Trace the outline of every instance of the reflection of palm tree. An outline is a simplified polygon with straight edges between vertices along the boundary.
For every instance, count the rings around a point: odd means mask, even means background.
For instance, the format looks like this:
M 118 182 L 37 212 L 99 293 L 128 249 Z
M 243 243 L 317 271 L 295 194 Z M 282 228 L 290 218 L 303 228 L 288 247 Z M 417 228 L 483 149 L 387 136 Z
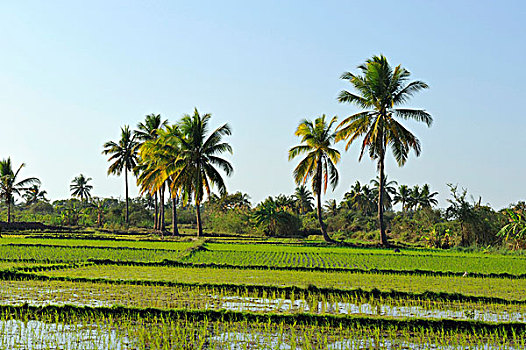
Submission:
M 317 213 L 318 219 L 324 239 L 328 242 L 334 242 L 329 236 L 322 218 L 321 193 L 326 191 L 328 183 L 334 189 L 338 182 L 339 177 L 336 166 L 340 158 L 340 152 L 331 147 L 334 141 L 336 135 L 332 129 L 337 117 L 333 117 L 328 123 L 325 119 L 325 114 L 320 117 L 316 118 L 314 122 L 305 120 L 300 123 L 294 135 L 301 137 L 302 144 L 295 146 L 289 150 L 289 161 L 300 155 L 306 154 L 306 158 L 302 159 L 294 171 L 294 179 L 297 184 L 304 183 L 310 178 L 312 178 L 312 189 L 317 198 Z
M 308 190 L 306 186 L 302 185 L 301 185 L 297 187 L 293 196 L 295 197 L 297 206 L 299 210 L 298 210 L 300 214 L 304 214 L 311 211 L 312 209 L 312 202 L 310 201 L 314 200 L 314 197 L 312 196 L 312 192 Z
M 383 217 L 384 213 L 383 198 L 385 194 L 383 188 L 384 176 L 384 166 L 386 151 L 390 147 L 399 166 L 404 166 L 410 150 L 414 150 L 416 154 L 420 155 L 420 141 L 396 119 L 411 119 L 425 123 L 430 126 L 433 118 L 424 110 L 393 108 L 404 103 L 415 93 L 428 87 L 424 82 L 416 81 L 405 84 L 410 76 L 410 72 L 400 66 L 392 68 L 384 56 L 374 56 L 358 67 L 362 74 L 358 75 L 348 72 L 344 73 L 341 78 L 349 81 L 359 94 L 355 94 L 345 90 L 340 93 L 338 100 L 342 102 L 355 104 L 364 110 L 345 119 L 338 127 L 338 135 L 337 140 L 347 140 L 346 150 L 356 140 L 363 136 L 360 160 L 367 149 L 371 159 L 377 160 L 380 186 L 378 193 L 378 220 L 380 228 L 381 243 L 387 247 L 388 243 Z
M 20 165 L 16 172 L 13 171 L 11 160 L 12 159 L 8 158 L 0 161 L 0 195 L 4 200 L 7 206 L 7 223 L 11 222 L 11 206 L 14 201 L 14 195 L 20 195 L 22 191 L 27 189 L 29 185 L 40 184 L 40 181 L 34 177 L 27 178 L 19 181 L 18 176 L 21 170 L 25 166 L 24 162 Z
M 126 124 L 121 130 L 121 137 L 117 144 L 115 141 L 109 141 L 104 144 L 104 149 L 102 153 L 106 155 L 110 155 L 108 161 L 113 161 L 113 162 L 108 169 L 108 175 L 113 174 L 119 176 L 124 170 L 125 180 L 126 213 L 126 223 L 129 224 L 129 206 L 128 183 L 128 171 L 136 172 L 137 160 L 137 148 L 138 144 L 134 136 Z
M 93 185 L 88 184 L 93 178 L 86 178 L 82 173 L 80 175 L 74 178 L 70 186 L 70 191 L 72 192 L 72 196 L 80 198 L 82 202 L 83 202 L 92 197 L 90 193 L 93 188 Z

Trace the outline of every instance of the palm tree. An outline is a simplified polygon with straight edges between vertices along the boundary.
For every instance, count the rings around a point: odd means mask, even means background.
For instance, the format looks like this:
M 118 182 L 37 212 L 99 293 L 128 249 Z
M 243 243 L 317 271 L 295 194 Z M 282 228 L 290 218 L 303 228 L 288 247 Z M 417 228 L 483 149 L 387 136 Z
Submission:
M 311 211 L 313 209 L 312 206 L 312 202 L 310 201 L 314 200 L 314 197 L 312 196 L 312 192 L 308 190 L 306 186 L 302 185 L 301 185 L 297 187 L 293 196 L 295 197 L 297 206 L 299 210 L 298 210 L 300 214 L 304 214 Z
M 26 205 L 30 205 L 39 201 L 47 201 L 49 200 L 45 197 L 47 193 L 45 190 L 41 191 L 39 185 L 32 185 L 32 186 L 26 189 L 24 195 L 23 193 L 23 197 L 26 201 Z
M 400 123 L 398 119 L 411 119 L 422 122 L 430 126 L 432 122 L 432 116 L 424 110 L 400 108 L 394 108 L 404 103 L 416 92 L 428 88 L 427 84 L 421 81 L 414 81 L 406 83 L 411 73 L 399 65 L 393 69 L 384 56 L 374 56 L 358 67 L 362 74 L 358 75 L 348 72 L 343 73 L 341 78 L 349 81 L 358 92 L 358 94 L 343 90 L 338 97 L 338 102 L 355 104 L 364 110 L 350 116 L 342 121 L 338 126 L 337 141 L 347 140 L 346 149 L 357 139 L 363 136 L 361 150 L 359 158 L 361 160 L 367 148 L 370 158 L 376 161 L 379 174 L 380 189 L 378 193 L 378 218 L 382 246 L 388 246 L 388 242 L 383 218 L 384 214 L 383 199 L 385 193 L 383 186 L 385 171 L 384 166 L 386 151 L 390 147 L 399 166 L 403 166 L 407 160 L 410 150 L 414 150 L 417 156 L 421 153 L 420 141 Z
M 14 202 L 14 195 L 20 195 L 21 191 L 26 190 L 31 185 L 40 184 L 40 180 L 34 177 L 27 178 L 22 180 L 18 180 L 18 176 L 21 170 L 25 165 L 23 162 L 14 173 L 12 166 L 11 159 L 8 158 L 0 161 L 0 195 L 4 200 L 7 206 L 7 222 L 11 223 L 11 206 Z
M 429 208 L 434 205 L 437 205 L 438 203 L 437 199 L 433 198 L 439 193 L 437 192 L 431 192 L 428 184 L 423 184 L 421 192 L 420 190 L 419 199 L 419 204 L 420 208 Z
M 393 203 L 396 204 L 401 203 L 402 205 L 402 210 L 404 213 L 407 209 L 407 205 L 410 199 L 411 193 L 411 191 L 407 185 L 400 185 L 398 188 L 397 192 L 394 196 L 393 199 Z
M 397 192 L 395 186 L 399 184 L 395 181 L 388 181 L 387 174 L 383 180 L 383 188 L 384 192 L 383 201 L 383 211 L 388 210 L 392 208 L 392 202 L 393 200 L 391 196 L 395 196 Z M 380 185 L 378 177 L 377 179 L 372 179 L 370 182 L 373 187 L 372 191 L 375 197 L 380 197 L 378 196 L 380 189 Z
M 223 179 L 217 168 L 221 169 L 229 177 L 233 172 L 233 166 L 227 161 L 217 155 L 227 152 L 232 154 L 232 147 L 227 143 L 223 141 L 223 137 L 231 134 L 230 126 L 226 123 L 209 133 L 209 122 L 212 114 L 201 115 L 195 108 L 193 115 L 185 114 L 179 124 L 180 133 L 176 135 L 179 145 L 178 156 L 172 168 L 166 170 L 166 176 L 172 178 L 170 186 L 172 193 L 183 192 L 185 203 L 191 196 L 195 203 L 198 237 L 203 234 L 200 208 L 205 193 L 210 196 L 212 187 L 216 186 L 221 194 L 226 192 L 226 187 Z
M 303 184 L 310 178 L 312 178 L 312 189 L 317 198 L 317 213 L 318 219 L 324 239 L 328 242 L 334 242 L 329 236 L 322 218 L 322 205 L 321 199 L 322 189 L 325 193 L 329 182 L 333 190 L 336 186 L 339 178 L 336 165 L 340 159 L 340 152 L 331 147 L 336 136 L 335 132 L 331 129 L 336 122 L 336 117 L 334 117 L 327 123 L 325 114 L 320 117 L 316 118 L 314 122 L 307 120 L 302 120 L 296 130 L 295 135 L 301 138 L 302 144 L 292 147 L 289 151 L 289 161 L 302 154 L 306 154 L 306 157 L 300 161 L 293 173 L 295 181 L 298 185 Z
M 82 173 L 80 175 L 74 178 L 70 186 L 70 191 L 72 192 L 72 196 L 80 198 L 82 202 L 83 202 L 92 197 L 90 193 L 93 188 L 93 186 L 87 183 L 93 179 L 91 178 L 86 178 Z
M 331 215 L 332 216 L 336 216 L 338 213 L 338 205 L 335 199 L 331 199 L 331 200 L 326 201 L 324 207 L 327 213 Z
M 120 176 L 124 170 L 125 180 L 126 212 L 126 223 L 129 224 L 129 206 L 128 183 L 128 170 L 136 174 L 137 158 L 137 148 L 138 144 L 128 125 L 121 128 L 121 137 L 118 143 L 111 141 L 106 142 L 103 147 L 105 148 L 101 154 L 110 155 L 108 161 L 113 162 L 108 169 L 108 175 L 112 174 Z
M 138 123 L 136 132 L 134 130 L 134 134 L 140 142 L 139 147 L 149 140 L 153 140 L 157 139 L 159 135 L 159 131 L 167 127 L 167 122 L 165 119 L 163 122 L 160 114 L 150 114 L 145 116 L 145 121 Z M 159 207 L 158 202 L 158 190 L 153 194 L 154 200 L 154 229 L 158 229 L 162 225 L 164 221 L 164 217 L 159 217 L 160 220 L 158 220 Z M 161 209 L 164 213 L 164 200 Z M 139 172 L 142 167 L 139 167 Z
M 351 187 L 351 191 L 344 194 L 344 201 L 349 209 L 361 211 L 365 216 L 369 216 L 374 209 L 375 205 L 375 198 L 372 190 L 366 185 L 361 185 L 359 181 L 356 181 L 354 185 Z

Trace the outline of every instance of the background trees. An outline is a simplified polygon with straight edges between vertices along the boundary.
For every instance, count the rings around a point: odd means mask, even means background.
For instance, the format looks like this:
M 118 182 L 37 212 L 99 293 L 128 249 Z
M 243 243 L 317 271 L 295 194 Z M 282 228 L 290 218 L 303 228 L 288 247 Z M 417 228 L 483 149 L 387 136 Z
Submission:
M 346 140 L 346 150 L 358 138 L 363 137 L 360 155 L 360 161 L 366 149 L 371 159 L 376 160 L 379 174 L 378 209 L 378 219 L 382 246 L 387 246 L 388 242 L 383 218 L 384 214 L 384 197 L 385 155 L 388 148 L 392 149 L 395 158 L 399 166 L 404 166 L 410 150 L 414 150 L 417 156 L 420 154 L 420 141 L 396 119 L 411 119 L 425 123 L 430 126 L 433 118 L 425 110 L 395 108 L 393 107 L 403 104 L 415 93 L 428 87 L 424 82 L 418 81 L 407 82 L 410 72 L 400 66 L 392 68 L 384 56 L 374 56 L 358 67 L 362 75 L 356 75 L 350 72 L 343 73 L 341 78 L 349 81 L 358 94 L 343 90 L 338 97 L 339 102 L 354 104 L 363 110 L 343 120 L 338 126 L 338 135 L 336 140 Z
M 13 171 L 12 163 L 10 157 L 1 161 L 0 162 L 0 194 L 7 206 L 7 223 L 11 222 L 11 207 L 14 202 L 14 195 L 19 195 L 30 186 L 35 184 L 40 185 L 40 180 L 34 177 L 23 179 L 19 179 L 19 174 L 21 170 L 25 165 L 23 162 L 16 171 Z

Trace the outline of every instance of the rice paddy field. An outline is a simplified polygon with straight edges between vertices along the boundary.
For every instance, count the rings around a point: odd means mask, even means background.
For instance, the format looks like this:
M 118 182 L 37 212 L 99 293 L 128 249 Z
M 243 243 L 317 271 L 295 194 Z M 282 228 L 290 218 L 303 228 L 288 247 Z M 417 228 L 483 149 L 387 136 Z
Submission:
M 293 243 L 286 241 L 263 242 L 249 239 L 166 241 L 56 238 L 32 237 L 0 237 L 0 349 L 526 349 L 526 256 L 459 252 L 442 250 L 355 248 Z

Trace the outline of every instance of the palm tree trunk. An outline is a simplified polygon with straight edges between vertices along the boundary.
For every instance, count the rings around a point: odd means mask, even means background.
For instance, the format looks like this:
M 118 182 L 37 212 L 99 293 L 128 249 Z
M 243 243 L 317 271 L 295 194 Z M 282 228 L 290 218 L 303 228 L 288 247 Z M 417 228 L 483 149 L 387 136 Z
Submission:
M 174 197 L 172 197 L 172 236 L 179 235 L 177 223 L 177 211 L 176 207 L 177 203 L 177 195 Z
M 202 226 L 200 208 L 200 203 L 198 202 L 196 202 L 196 212 L 197 226 L 198 230 L 197 233 L 197 237 L 201 237 L 203 233 Z
M 129 224 L 129 211 L 128 194 L 128 179 L 127 170 L 125 167 L 125 187 L 126 205 L 126 221 L 127 227 Z
M 165 229 L 164 212 L 164 185 L 163 185 L 160 190 L 160 200 L 159 207 L 160 205 L 159 226 L 159 230 L 161 231 L 161 235 L 162 237 Z
M 11 202 L 9 197 L 11 196 L 8 196 L 7 201 L 7 222 L 10 223 L 11 221 Z
M 158 228 L 158 199 L 157 190 L 154 195 L 154 230 L 157 230 Z
M 327 232 L 326 227 L 324 223 L 322 218 L 321 197 L 321 188 L 318 189 L 317 198 L 317 214 L 323 237 L 326 242 L 332 243 L 334 242 L 329 236 Z
M 383 206 L 384 192 L 384 156 L 383 151 L 379 159 L 379 183 L 378 206 L 378 219 L 380 230 L 381 245 L 388 247 L 389 245 L 387 237 L 385 230 L 384 219 L 384 210 Z

